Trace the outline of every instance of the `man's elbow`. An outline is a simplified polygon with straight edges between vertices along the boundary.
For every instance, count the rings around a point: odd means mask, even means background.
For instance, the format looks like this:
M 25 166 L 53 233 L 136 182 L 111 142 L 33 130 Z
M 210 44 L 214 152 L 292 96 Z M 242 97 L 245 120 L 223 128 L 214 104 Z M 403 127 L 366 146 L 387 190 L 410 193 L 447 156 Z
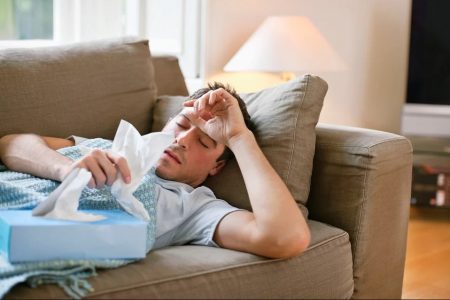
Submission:
M 308 247 L 310 242 L 310 235 L 309 230 L 305 230 L 307 231 L 296 237 L 292 238 L 288 241 L 286 245 L 282 245 L 280 248 L 280 254 L 281 254 L 279 258 L 289 258 L 297 256 L 304 252 Z
M 310 233 L 307 228 L 305 231 L 292 233 L 288 236 L 279 236 L 275 238 L 269 239 L 266 242 L 267 247 L 264 248 L 268 251 L 265 256 L 272 258 L 289 258 L 297 256 L 304 252 L 308 248 L 310 241 Z
M 1 161 L 4 165 L 5 163 L 5 154 L 8 146 L 11 142 L 11 141 L 19 135 L 15 134 L 10 134 L 8 135 L 7 135 L 0 137 L 0 163 Z

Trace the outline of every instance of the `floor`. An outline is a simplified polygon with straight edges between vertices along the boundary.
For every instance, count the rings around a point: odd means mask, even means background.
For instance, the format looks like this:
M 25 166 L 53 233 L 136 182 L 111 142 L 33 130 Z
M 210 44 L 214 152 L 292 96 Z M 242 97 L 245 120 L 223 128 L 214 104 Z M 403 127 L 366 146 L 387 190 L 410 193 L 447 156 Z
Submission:
M 407 249 L 402 298 L 405 299 L 450 299 L 450 209 L 438 208 L 426 208 L 412 207 L 411 209 L 408 233 Z

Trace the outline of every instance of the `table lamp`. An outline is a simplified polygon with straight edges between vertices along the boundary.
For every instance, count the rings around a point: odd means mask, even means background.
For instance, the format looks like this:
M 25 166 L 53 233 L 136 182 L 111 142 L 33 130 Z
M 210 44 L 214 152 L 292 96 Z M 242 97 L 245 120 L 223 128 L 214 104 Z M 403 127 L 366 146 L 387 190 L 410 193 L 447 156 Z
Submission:
M 277 72 L 281 73 L 284 80 L 292 79 L 295 76 L 293 72 L 307 72 L 340 71 L 346 68 L 343 61 L 309 19 L 302 16 L 271 16 L 266 19 L 257 29 L 236 53 L 226 65 L 223 70 L 229 72 L 251 71 L 264 72 Z

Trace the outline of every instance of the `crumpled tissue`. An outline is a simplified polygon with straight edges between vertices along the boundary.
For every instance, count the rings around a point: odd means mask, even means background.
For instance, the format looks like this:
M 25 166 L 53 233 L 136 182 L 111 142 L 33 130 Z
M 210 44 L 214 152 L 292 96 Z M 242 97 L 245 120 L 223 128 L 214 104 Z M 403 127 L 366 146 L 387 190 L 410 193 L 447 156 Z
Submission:
M 137 189 L 143 177 L 158 160 L 163 151 L 172 143 L 174 138 L 172 134 L 158 132 L 141 136 L 137 130 L 128 122 L 121 120 L 113 142 L 111 152 L 121 155 L 126 159 L 131 173 L 131 182 L 127 185 L 120 175 L 111 186 L 111 192 L 123 209 L 132 215 L 145 221 L 149 221 L 150 218 L 143 204 L 133 196 L 134 191 Z M 41 216 L 49 218 L 86 222 L 100 221 L 105 217 L 98 215 L 85 213 L 78 210 L 79 199 L 83 190 L 87 185 L 92 176 L 90 172 L 84 169 L 78 168 L 71 171 L 58 188 L 53 191 L 46 199 L 33 209 L 32 216 Z M 85 147 L 83 152 L 87 152 L 91 149 Z
M 92 177 L 91 173 L 85 169 L 77 168 L 69 173 L 61 184 L 49 195 L 47 199 L 42 202 L 32 210 L 32 216 L 43 216 L 54 219 L 62 219 L 75 221 L 90 222 L 102 220 L 105 217 L 98 215 L 84 213 L 78 210 L 79 199 L 82 191 Z

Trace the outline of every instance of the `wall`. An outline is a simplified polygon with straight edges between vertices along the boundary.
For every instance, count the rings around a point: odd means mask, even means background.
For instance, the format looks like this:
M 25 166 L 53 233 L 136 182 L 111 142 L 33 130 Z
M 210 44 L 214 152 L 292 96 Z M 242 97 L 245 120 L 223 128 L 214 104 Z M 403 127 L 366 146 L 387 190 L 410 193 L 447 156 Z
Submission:
M 349 70 L 332 73 L 316 73 L 329 82 L 329 89 L 321 116 L 320 122 L 333 123 L 377 129 L 398 133 L 400 129 L 401 112 L 406 90 L 407 54 L 409 39 L 410 0 L 285 0 L 207 0 L 205 4 L 204 61 L 203 69 L 204 77 L 208 80 L 216 79 L 238 84 L 251 77 L 261 79 L 252 75 L 241 74 L 239 78 L 232 74 L 223 74 L 222 68 L 264 19 L 270 15 L 303 15 L 309 17 L 347 64 Z M 275 79 L 271 81 L 264 76 L 262 85 L 269 85 L 277 83 Z

